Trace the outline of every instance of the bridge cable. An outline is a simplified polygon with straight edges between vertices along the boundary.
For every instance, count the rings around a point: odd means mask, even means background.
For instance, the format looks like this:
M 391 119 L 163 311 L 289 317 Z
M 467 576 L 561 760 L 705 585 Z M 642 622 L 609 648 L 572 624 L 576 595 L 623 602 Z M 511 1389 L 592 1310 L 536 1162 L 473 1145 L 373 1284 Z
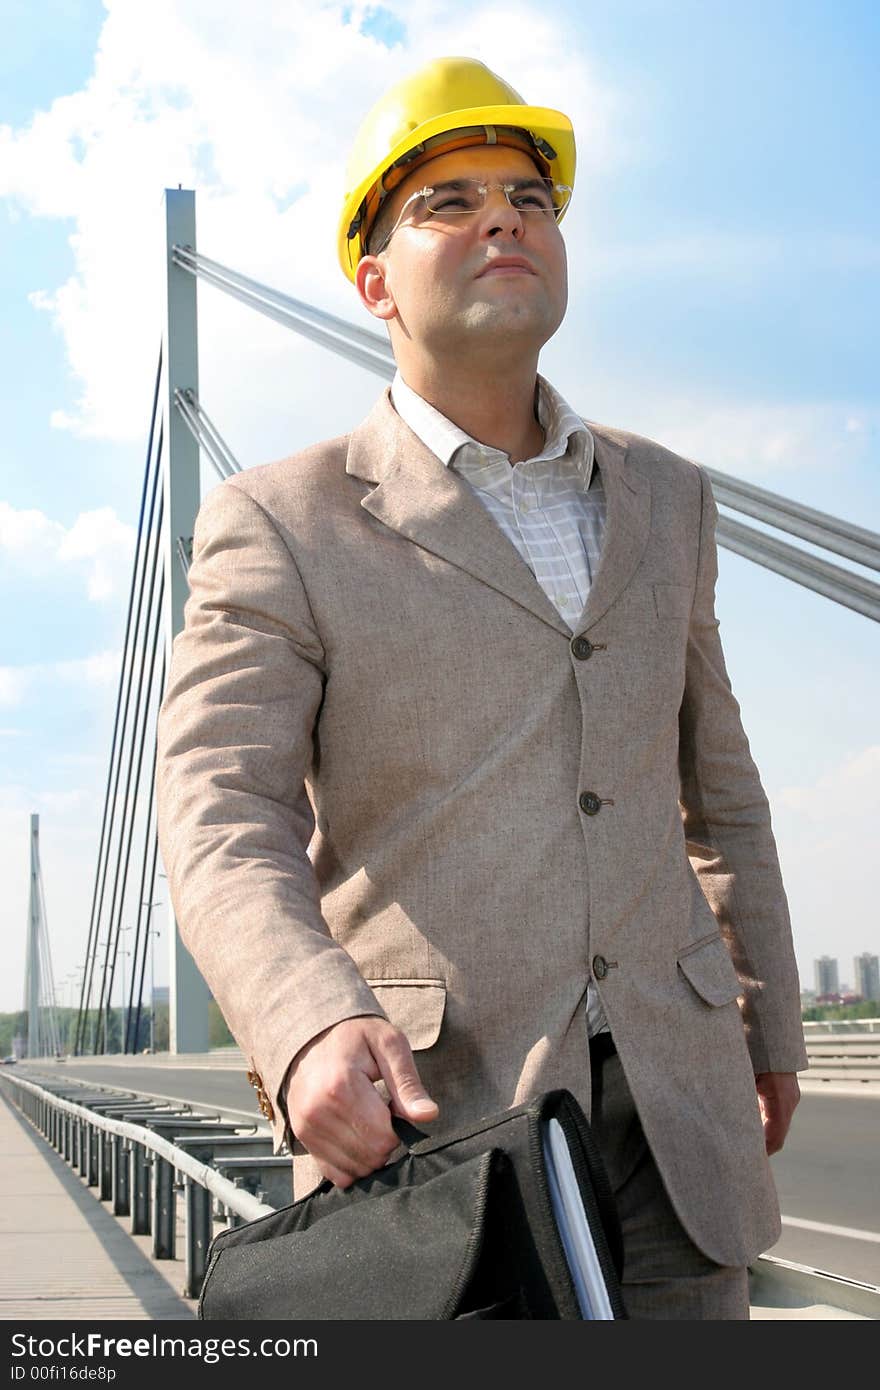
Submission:
M 99 944 L 105 946 L 98 1005 L 91 1032 L 91 1045 L 93 1053 L 99 1050 L 104 1030 L 104 997 L 111 945 L 110 934 L 104 944 L 98 940 L 109 871 L 112 841 L 119 807 L 119 783 L 123 764 L 125 740 L 129 725 L 129 715 L 138 645 L 138 634 L 143 613 L 143 598 L 149 564 L 149 548 L 152 543 L 158 549 L 163 505 L 163 497 L 160 485 L 163 428 L 160 423 L 152 492 L 139 574 L 139 587 L 134 618 L 126 633 L 126 658 L 130 652 L 128 676 L 122 713 L 119 751 L 111 796 L 110 830 L 98 905 L 92 962 L 93 973 Z M 92 975 L 90 975 L 88 1001 L 91 1008 L 92 990 Z M 154 512 L 159 520 L 154 528 Z
M 880 621 L 880 585 L 858 574 L 808 553 L 777 538 L 765 534 L 725 516 L 719 516 L 716 533 L 719 542 L 726 548 L 875 621 Z
M 151 843 L 155 838 L 153 831 L 153 815 L 157 758 L 157 742 L 153 726 L 150 740 L 152 749 L 149 779 L 147 784 L 148 792 L 147 807 L 144 822 L 143 850 L 141 857 L 141 877 L 139 886 L 137 916 L 131 950 L 132 967 L 128 999 L 123 1006 L 126 1011 L 123 1044 L 123 1052 L 128 1052 L 129 1035 L 131 1035 L 131 1052 L 136 1051 L 139 1038 L 139 1026 L 146 951 L 150 936 L 145 935 L 143 951 L 141 941 L 149 851 Z M 160 702 L 164 687 L 166 654 L 163 646 L 158 684 L 158 698 Z M 132 1014 L 136 989 L 136 976 L 140 976 L 137 992 L 137 1024 L 132 1032 Z M 162 614 L 160 609 L 157 614 L 157 621 L 161 626 Z
M 102 862 L 104 858 L 111 795 L 110 790 L 119 729 L 119 719 L 125 683 L 125 646 L 119 679 L 110 758 L 105 795 L 86 954 L 74 1040 L 74 1055 L 79 1055 L 83 1045 L 86 1022 L 85 1001 L 91 992 L 91 972 L 89 964 L 93 957 L 93 939 L 97 939 L 97 924 L 96 911 Z M 151 474 L 151 466 L 162 369 L 162 350 L 160 345 L 155 381 L 138 522 L 137 539 L 129 596 L 128 611 L 126 621 L 126 642 L 135 603 L 135 596 L 138 585 L 138 560 L 144 536 L 144 523 L 146 502 Z
M 174 264 L 296 332 L 390 381 L 396 369 L 390 341 L 375 333 L 262 284 L 179 243 L 171 249 Z M 710 468 L 706 468 L 718 504 L 737 510 L 865 566 L 880 570 L 880 538 L 874 532 Z M 731 520 L 728 525 L 719 524 L 717 535 L 719 544 L 835 601 L 875 619 L 880 615 L 880 587 L 772 538 L 760 530 Z M 175 404 L 222 479 L 239 469 L 215 427 L 199 409 L 192 392 L 175 392 Z
M 136 1050 L 140 1037 L 143 990 L 147 955 L 151 948 L 150 944 L 151 934 L 157 930 L 151 927 L 151 923 L 155 892 L 159 846 L 156 820 L 154 814 L 156 764 L 157 760 L 157 743 L 154 738 L 149 804 L 143 854 L 143 865 L 135 943 L 133 953 L 140 951 L 136 1015 L 132 1035 L 132 1051 Z M 151 1017 L 155 1017 L 155 980 L 151 970 Z M 146 918 L 142 949 L 139 947 L 141 928 L 141 916 L 146 906 Z M 159 683 L 160 690 L 164 689 L 165 677 L 165 653 L 163 652 L 162 665 Z M 146 870 L 150 845 L 152 849 L 152 861 L 148 876 Z M 148 899 L 144 899 L 147 877 L 149 881 Z M 132 973 L 132 991 L 134 988 L 134 967 Z M 131 999 L 129 1006 L 130 1012 L 134 1004 Z
M 875 620 L 880 621 L 880 585 L 870 580 L 721 514 L 718 519 L 716 533 L 719 544 L 797 583 Z M 204 450 L 218 475 L 223 479 L 242 469 L 192 390 L 175 392 L 175 403 L 190 431 Z
M 161 529 L 165 497 L 160 500 L 155 536 L 156 541 L 150 569 L 149 588 L 140 657 L 125 785 L 119 842 L 114 877 L 98 1018 L 98 1039 L 104 1039 L 106 1045 L 104 1018 L 108 1017 L 116 966 L 127 882 L 137 798 L 148 717 L 148 701 L 144 703 L 144 672 L 147 661 L 147 633 L 158 571 L 162 570 L 158 587 L 158 610 L 160 614 L 164 592 L 165 576 L 161 556 Z M 147 683 L 147 695 L 152 689 L 156 653 L 162 624 L 158 619 L 154 624 Z
M 175 245 L 172 249 L 172 261 L 181 268 L 217 287 L 257 311 L 372 372 L 388 382 L 394 377 L 395 365 L 390 343 L 387 338 L 323 311 L 251 279 L 183 246 Z
M 717 502 L 795 535 L 813 544 L 832 551 L 866 567 L 880 570 L 880 537 L 874 532 L 759 487 L 731 477 L 712 468 L 703 466 L 712 483 L 714 497 Z

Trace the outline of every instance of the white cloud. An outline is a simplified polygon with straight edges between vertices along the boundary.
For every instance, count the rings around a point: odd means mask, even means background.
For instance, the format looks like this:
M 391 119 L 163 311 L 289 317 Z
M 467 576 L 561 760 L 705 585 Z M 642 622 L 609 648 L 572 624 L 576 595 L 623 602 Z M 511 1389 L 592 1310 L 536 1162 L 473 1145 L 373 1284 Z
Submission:
M 60 523 L 53 521 L 37 509 L 16 509 L 4 501 L 0 501 L 0 551 L 17 561 L 31 563 L 39 567 L 56 555 L 66 536 L 65 529 Z
M 72 571 L 83 575 L 89 599 L 102 602 L 126 590 L 129 584 L 135 541 L 135 529 L 120 520 L 112 508 L 104 507 L 80 514 L 69 529 L 35 509 L 17 510 L 8 503 L 0 500 L 0 554 L 26 574 L 45 575 L 49 566 L 56 565 L 59 575 L 64 577 Z
M 880 819 L 880 745 L 872 745 L 852 754 L 841 764 L 809 784 L 785 787 L 778 794 L 777 801 L 824 830 L 830 825 L 839 825 L 843 817 L 863 817 L 866 825 L 876 825 Z
M 853 407 L 844 402 L 768 402 L 732 397 L 715 398 L 708 392 L 685 397 L 675 392 L 659 393 L 655 386 L 634 391 L 630 381 L 602 383 L 598 376 L 592 380 L 592 389 L 603 397 L 603 420 L 607 423 L 621 422 L 629 429 L 659 441 L 679 454 L 744 479 L 760 480 L 770 473 L 856 465 L 866 459 L 880 428 L 880 411 L 864 409 L 858 415 L 858 428 L 853 428 Z
M 61 562 L 85 562 L 88 569 L 88 598 L 95 600 L 106 599 L 114 594 L 120 574 L 129 571 L 133 557 L 135 534 L 133 528 L 120 520 L 112 508 L 104 507 L 79 515 L 59 547 L 58 557 Z
M 813 960 L 825 953 L 839 957 L 844 978 L 849 977 L 852 957 L 865 950 L 880 951 L 880 934 L 873 905 L 876 899 L 873 846 L 880 817 L 880 745 L 873 744 L 854 752 L 813 780 L 779 789 L 772 798 L 774 827 L 788 895 L 802 984 L 813 987 Z
M 84 658 L 51 663 L 35 663 L 14 667 L 10 666 L 0 667 L 0 707 L 22 706 L 27 695 L 37 686 L 48 686 L 60 681 L 70 685 L 90 687 L 106 687 L 118 682 L 122 655 L 118 650 L 106 650 Z
M 264 0 L 219 4 L 201 0 L 109 0 L 92 75 L 80 91 L 59 98 L 23 128 L 0 127 L 0 195 L 35 216 L 71 219 L 75 269 L 65 284 L 33 291 L 34 307 L 49 314 L 63 337 L 78 395 L 73 408 L 59 404 L 51 423 L 80 435 L 136 441 L 144 436 L 162 317 L 162 189 L 197 187 L 198 245 L 205 253 L 302 298 L 357 319 L 363 313 L 335 263 L 335 238 L 349 148 L 362 116 L 389 85 L 440 53 L 468 53 L 487 61 L 531 102 L 563 107 L 576 123 L 583 174 L 624 160 L 625 124 L 617 101 L 557 20 L 536 4 L 311 5 L 304 0 Z M 313 418 L 338 410 L 339 374 L 322 371 L 322 355 L 274 327 L 267 334 L 252 313 L 240 318 L 217 293 L 200 290 L 201 375 L 224 406 L 220 428 L 253 436 L 253 408 L 262 393 L 278 405 L 290 395 L 291 380 L 309 378 L 303 404 Z M 375 382 L 362 381 L 355 395 L 366 404 L 375 394 Z M 383 43 L 384 31 L 406 34 L 403 43 Z
M 90 789 L 76 788 L 71 790 L 58 792 L 47 791 L 40 795 L 40 803 L 47 813 L 62 816 L 72 813 L 80 813 L 87 808 L 91 810 L 94 804 L 94 798 Z
M 86 658 L 56 663 L 43 669 L 70 683 L 95 686 L 106 686 L 118 682 L 122 653 L 117 650 L 106 650 Z
M 833 402 L 803 403 L 765 403 L 744 401 L 719 403 L 705 401 L 669 403 L 662 413 L 669 425 L 661 423 L 662 439 L 682 454 L 743 478 L 756 478 L 778 469 L 796 470 L 846 461 L 856 462 L 866 446 L 862 435 L 847 429 L 848 408 Z M 880 419 L 875 413 L 875 427 Z
M 799 272 L 805 274 L 834 271 L 842 272 L 872 270 L 880 266 L 880 239 L 854 236 L 818 235 L 793 250 L 790 239 L 781 236 L 752 234 L 745 232 L 721 233 L 703 230 L 675 236 L 661 237 L 633 243 L 591 243 L 583 260 L 584 278 L 605 281 L 620 275 L 630 281 L 639 276 L 658 277 L 684 274 L 690 279 L 700 276 L 734 278 L 750 281 L 771 272 L 790 269 L 795 255 Z
M 30 678 L 30 668 L 0 667 L 0 707 L 11 707 L 18 706 L 23 700 Z

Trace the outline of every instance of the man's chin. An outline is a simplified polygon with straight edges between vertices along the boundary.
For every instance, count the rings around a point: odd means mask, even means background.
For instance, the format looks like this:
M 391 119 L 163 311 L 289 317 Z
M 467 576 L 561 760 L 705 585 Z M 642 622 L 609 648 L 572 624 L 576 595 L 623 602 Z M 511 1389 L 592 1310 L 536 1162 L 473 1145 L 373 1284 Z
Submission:
M 513 341 L 517 342 L 523 351 L 547 341 L 557 330 L 561 321 L 545 312 L 535 313 L 535 305 L 511 300 L 504 302 L 474 304 L 466 317 L 466 331 L 469 336 L 478 334 L 487 341 L 502 340 L 508 345 Z

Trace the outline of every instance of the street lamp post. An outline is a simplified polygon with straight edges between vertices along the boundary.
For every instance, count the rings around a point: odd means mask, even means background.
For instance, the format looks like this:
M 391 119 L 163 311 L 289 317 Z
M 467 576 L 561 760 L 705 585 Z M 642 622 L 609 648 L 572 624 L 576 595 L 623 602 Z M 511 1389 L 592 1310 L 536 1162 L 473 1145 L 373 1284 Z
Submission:
M 68 1031 L 66 1043 L 69 1048 L 71 1039 L 71 1027 L 73 1011 L 77 1008 L 77 996 L 80 992 L 85 974 L 85 966 L 81 966 L 72 972 L 70 979 L 70 997 L 71 1019 L 68 1020 Z
M 127 1053 L 127 1005 L 126 1001 L 125 958 L 131 953 L 123 949 L 118 952 L 122 958 L 121 965 L 122 993 L 121 1016 L 122 1025 L 121 1048 L 123 1053 Z M 130 930 L 130 928 L 121 929 L 121 934 Z
M 117 945 L 116 955 L 121 957 L 122 987 L 121 1028 L 121 1051 L 125 1053 L 125 1043 L 126 1039 L 125 1030 L 125 971 L 124 958 L 131 953 L 122 949 Z M 106 1014 L 105 1037 L 104 1045 L 106 1052 L 110 1041 L 110 1020 L 112 1013 L 112 1008 L 109 991 L 105 1008 Z M 98 941 L 96 946 L 105 948 L 113 944 L 106 941 Z M 131 928 L 119 928 L 119 935 L 125 935 Z

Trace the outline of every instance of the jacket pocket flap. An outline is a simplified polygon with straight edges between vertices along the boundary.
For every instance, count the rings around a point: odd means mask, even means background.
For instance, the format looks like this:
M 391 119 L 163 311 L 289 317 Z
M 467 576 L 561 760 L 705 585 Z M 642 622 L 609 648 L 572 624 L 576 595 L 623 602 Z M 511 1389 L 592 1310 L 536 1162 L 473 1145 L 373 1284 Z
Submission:
M 710 1005 L 719 1006 L 735 1000 L 743 991 L 724 940 L 720 934 L 685 950 L 678 958 L 677 964 L 691 985 L 704 1001 Z
M 367 983 L 391 1023 L 405 1034 L 413 1051 L 423 1050 L 432 1046 L 439 1036 L 446 1000 L 446 985 L 442 979 L 368 979 Z

